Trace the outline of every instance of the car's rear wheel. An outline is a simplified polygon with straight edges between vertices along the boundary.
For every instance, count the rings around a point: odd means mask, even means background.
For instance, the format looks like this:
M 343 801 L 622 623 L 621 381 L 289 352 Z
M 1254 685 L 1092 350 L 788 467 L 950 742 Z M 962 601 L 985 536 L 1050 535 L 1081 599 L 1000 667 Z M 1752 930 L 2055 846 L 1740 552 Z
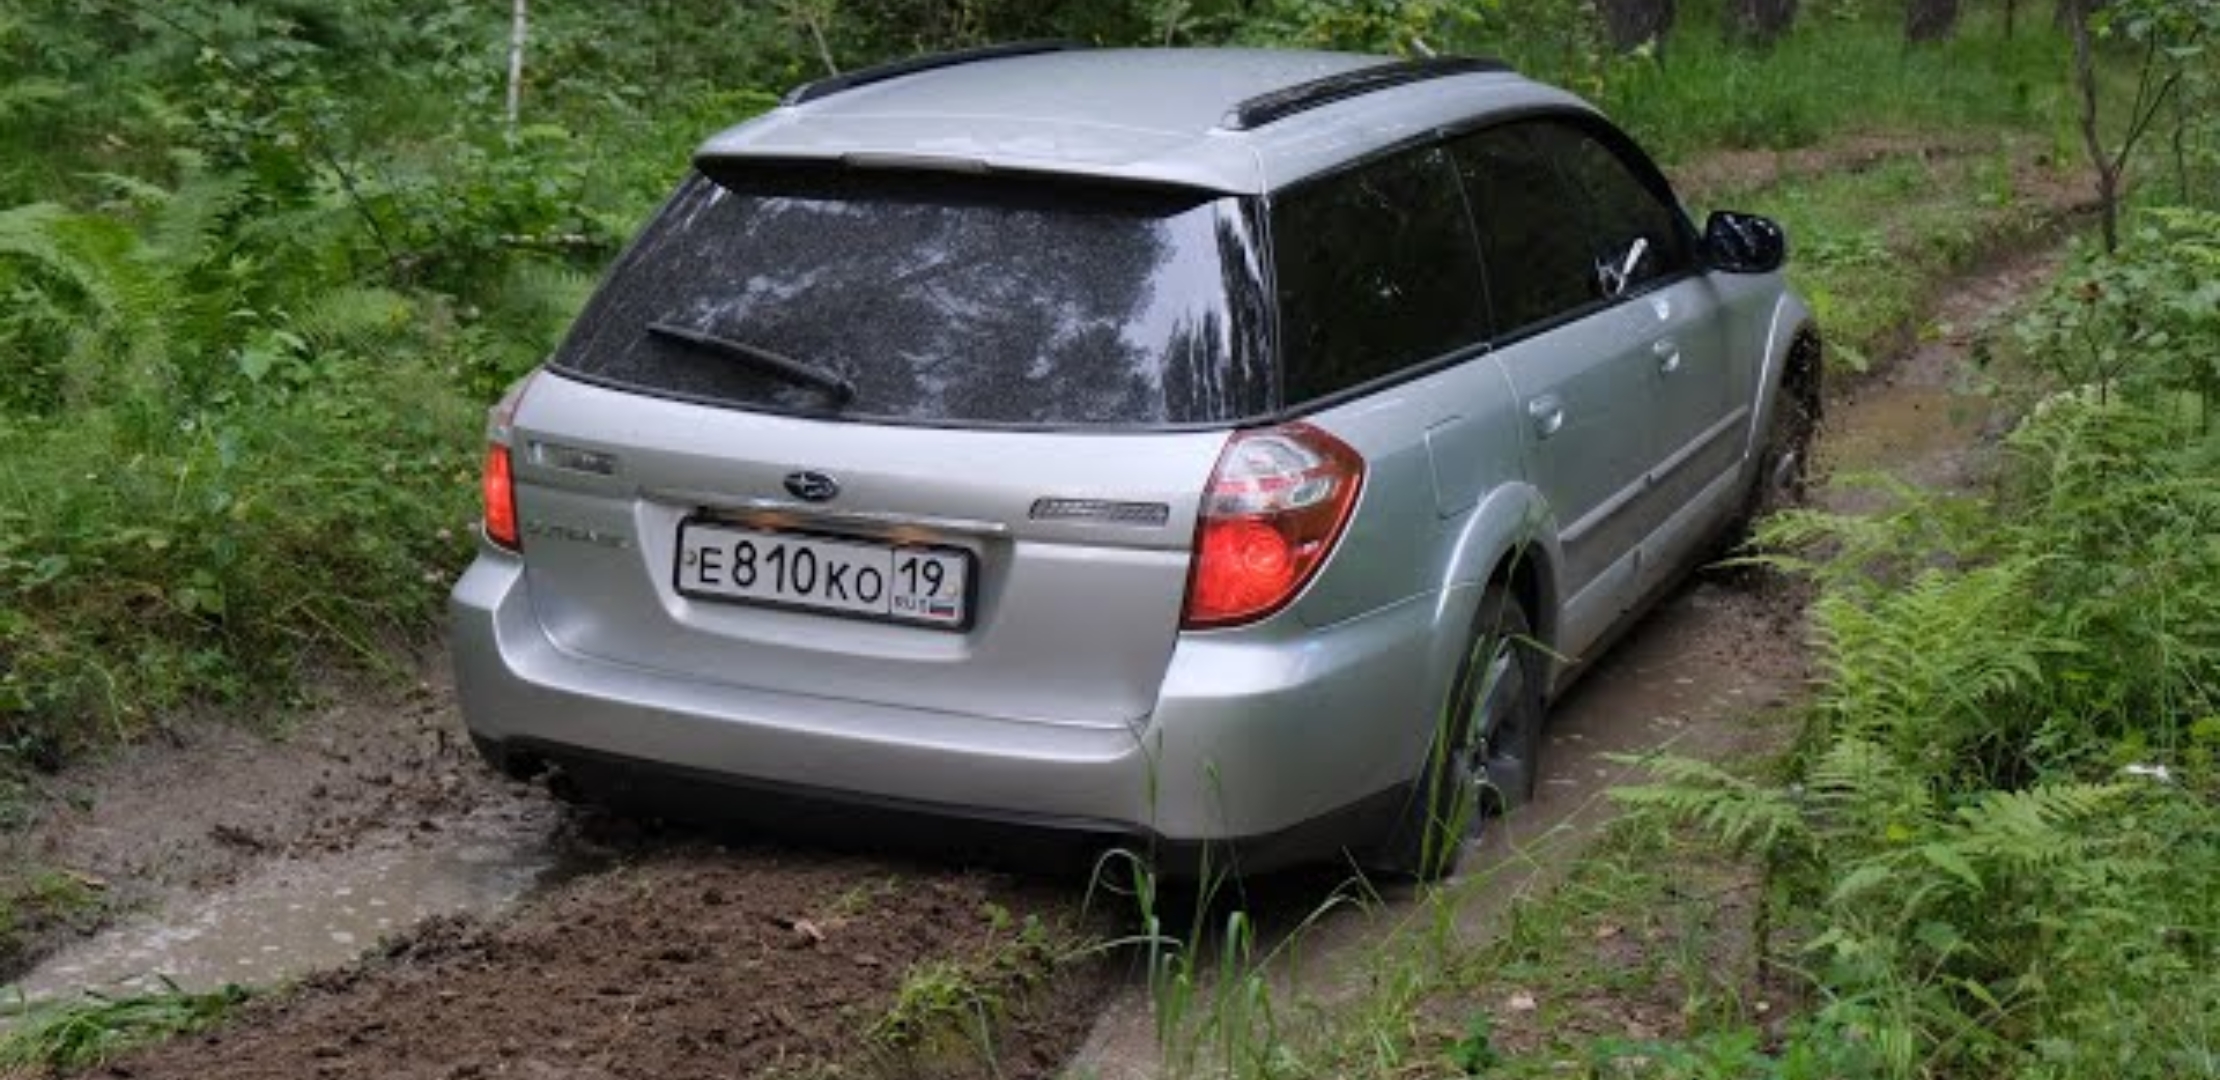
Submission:
M 1429 755 L 1403 816 L 1384 848 L 1382 862 L 1388 870 L 1428 882 L 1454 874 L 1467 848 L 1478 838 L 1486 814 L 1510 811 L 1530 800 L 1536 788 L 1544 711 L 1542 693 L 1545 665 L 1532 635 L 1530 618 L 1515 597 L 1502 587 L 1491 587 L 1483 596 L 1460 670 L 1436 725 Z

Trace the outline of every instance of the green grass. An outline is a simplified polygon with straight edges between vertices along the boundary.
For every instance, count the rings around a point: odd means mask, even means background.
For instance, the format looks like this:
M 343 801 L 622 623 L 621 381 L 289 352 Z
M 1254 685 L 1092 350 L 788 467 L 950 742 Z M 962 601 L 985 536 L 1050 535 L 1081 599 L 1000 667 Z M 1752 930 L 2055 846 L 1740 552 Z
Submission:
M 2024 140 L 1999 139 L 1995 150 L 1924 160 L 1915 156 L 1895 156 L 1867 168 L 1796 177 L 1759 192 L 1716 192 L 1709 201 L 1717 208 L 1733 207 L 1768 214 L 1781 222 L 1791 236 L 1790 280 L 1814 307 L 1830 347 L 1830 362 L 1858 371 L 1914 341 L 1938 288 L 1991 253 L 2027 244 L 2061 224 L 2059 210 L 2022 195 L 2022 180 L 2070 185 L 2073 175 L 2052 173 L 2032 164 L 2037 155 Z
M 1500 867 L 1421 891 L 1373 941 L 1345 960 L 1336 983 L 1361 988 L 1328 1004 L 1287 994 L 1270 970 L 1299 958 L 1311 920 L 1276 938 L 1268 955 L 1251 952 L 1255 932 L 1239 911 L 1223 918 L 1224 929 L 1178 944 L 1193 957 L 1185 1001 L 1157 992 L 1157 1009 L 1184 1009 L 1175 1028 L 1161 1034 L 1167 1076 L 1388 1078 L 1474 1076 L 1513 1078 L 1577 1075 L 1609 1076 L 1613 1058 L 1705 1053 L 1746 1064 L 1754 1059 L 1756 1026 L 1792 1005 L 1757 990 L 1753 933 L 1764 896 L 1754 869 L 1654 824 L 1618 823 L 1593 840 L 1568 832 L 1552 833 Z M 1635 1072 L 1629 1076 L 1753 1077 L 1757 1072 Z M 1481 938 L 1466 938 L 1475 908 L 1490 912 Z
M 0 1022 L 8 1025 L 0 1035 L 0 1068 L 21 1067 L 76 1069 L 96 1066 L 132 1047 L 206 1029 L 221 1021 L 248 998 L 247 990 L 232 985 L 207 993 L 186 992 L 164 979 L 164 990 L 120 997 L 89 992 L 80 999 L 56 1003 L 0 1004 Z
M 28 860 L 0 871 L 0 975 L 13 970 L 33 944 L 36 936 L 62 926 L 81 926 L 96 919 L 104 904 L 101 893 L 82 879 Z
M 1597 101 L 1663 159 L 1681 159 L 1715 148 L 1792 148 L 1810 146 L 1841 133 L 1875 130 L 1966 131 L 2008 129 L 2051 135 L 2062 132 L 2073 113 L 2066 80 L 2068 44 L 2038 19 L 2023 18 L 2013 39 L 2005 39 L 1994 15 L 1970 12 L 1958 36 L 1936 45 L 1907 48 L 1894 17 L 1830 20 L 1823 11 L 1807 11 L 1796 30 L 1769 52 L 1728 47 L 1699 10 L 1656 59 L 1614 60 L 1605 70 Z
M 299 665 L 335 651 L 360 663 L 380 663 L 395 644 L 423 635 L 453 567 L 468 545 L 477 409 L 419 372 L 360 367 L 345 373 L 345 388 L 224 415 L 153 445 L 136 444 L 112 410 L 80 408 L 66 419 L 0 419 L 0 452 L 12 465 L 0 482 L 0 573 L 11 580 L 13 601 L 0 609 L 0 647 L 12 660 L 0 681 L 0 711 L 52 720 L 16 731 L 17 753 L 56 756 L 78 744 L 129 739 L 153 712 L 195 699 L 250 699 L 291 681 Z
M 1018 921 L 1006 908 L 989 904 L 981 911 L 987 930 L 985 942 L 965 956 L 930 958 L 905 972 L 892 1000 L 863 1032 L 867 1074 L 895 1076 L 966 1076 L 998 1071 L 1001 1055 L 996 1039 L 1007 1023 L 1033 1005 L 1034 996 L 1055 978 L 1061 965 L 1093 956 L 1097 948 L 1031 915 Z

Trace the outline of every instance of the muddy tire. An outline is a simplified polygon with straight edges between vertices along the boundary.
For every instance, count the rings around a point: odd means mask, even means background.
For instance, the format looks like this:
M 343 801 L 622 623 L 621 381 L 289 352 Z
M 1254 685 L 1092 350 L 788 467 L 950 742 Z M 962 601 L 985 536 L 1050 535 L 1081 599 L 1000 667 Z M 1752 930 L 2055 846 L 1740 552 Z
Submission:
M 1530 801 L 1536 788 L 1544 713 L 1542 689 L 1548 666 L 1532 638 L 1531 621 L 1516 598 L 1502 587 L 1490 587 L 1481 600 L 1463 663 L 1436 727 L 1431 751 L 1406 806 L 1378 861 L 1384 870 L 1421 881 L 1435 881 L 1453 875 L 1467 848 L 1478 838 L 1485 815 L 1505 813 Z
M 475 751 L 486 766 L 512 781 L 529 783 L 538 779 L 546 770 L 545 764 L 536 758 L 511 752 L 501 744 L 484 738 L 473 732 L 469 737 Z
M 1821 417 L 1819 385 L 1820 346 L 1815 339 L 1804 337 L 1791 349 L 1788 366 L 1758 452 L 1758 469 L 1744 503 L 1724 540 L 1731 549 L 1746 545 L 1755 526 L 1769 515 L 1804 504 L 1807 495 L 1811 455 Z

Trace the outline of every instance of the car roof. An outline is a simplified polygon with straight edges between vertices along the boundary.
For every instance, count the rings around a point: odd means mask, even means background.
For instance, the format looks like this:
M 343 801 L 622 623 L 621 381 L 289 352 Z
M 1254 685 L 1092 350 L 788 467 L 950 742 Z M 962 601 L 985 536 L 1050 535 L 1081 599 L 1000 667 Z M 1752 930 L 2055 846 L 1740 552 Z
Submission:
M 1181 49 L 1058 49 L 951 62 L 810 95 L 808 87 L 780 107 L 708 139 L 696 160 L 843 161 L 849 165 L 1059 174 L 1196 187 L 1232 193 L 1264 193 L 1437 129 L 1495 115 L 1544 110 L 1594 112 L 1577 97 L 1504 70 L 1467 65 L 1329 100 L 1264 122 L 1242 125 L 1230 115 L 1244 102 L 1312 81 L 1395 63 L 1393 58 L 1320 50 Z

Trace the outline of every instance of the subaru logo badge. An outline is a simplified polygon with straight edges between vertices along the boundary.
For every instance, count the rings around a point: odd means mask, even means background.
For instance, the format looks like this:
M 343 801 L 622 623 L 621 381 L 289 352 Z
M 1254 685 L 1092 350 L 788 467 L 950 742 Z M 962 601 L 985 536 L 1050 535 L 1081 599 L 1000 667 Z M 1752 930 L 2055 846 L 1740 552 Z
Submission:
M 811 470 L 803 470 L 788 474 L 784 479 L 783 484 L 786 490 L 795 497 L 806 502 L 819 503 L 830 501 L 840 493 L 840 485 L 834 478 L 824 473 Z

